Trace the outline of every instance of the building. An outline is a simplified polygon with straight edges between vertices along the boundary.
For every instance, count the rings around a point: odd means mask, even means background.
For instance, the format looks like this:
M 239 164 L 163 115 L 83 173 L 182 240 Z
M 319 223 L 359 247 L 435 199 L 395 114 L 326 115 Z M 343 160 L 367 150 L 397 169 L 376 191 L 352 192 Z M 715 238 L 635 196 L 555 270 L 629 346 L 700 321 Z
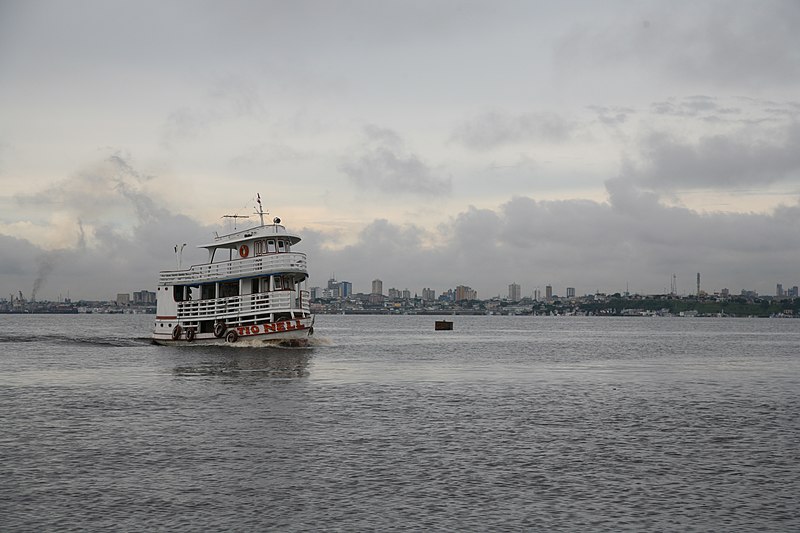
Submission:
M 792 298 L 797 298 L 800 296 L 798 293 L 798 286 L 793 286 L 788 292 L 788 296 Z
M 776 285 L 776 297 L 782 297 L 784 296 L 784 292 L 782 284 L 781 285 L 780 283 Z
M 546 285 L 545 290 L 545 296 L 546 300 L 551 300 L 553 297 L 553 290 L 551 285 Z
M 516 283 L 513 283 L 508 286 L 508 297 L 509 301 L 516 302 L 521 301 L 521 289 L 520 285 Z
M 435 291 L 429 288 L 423 288 L 422 293 L 422 299 L 425 301 L 435 301 Z
M 395 288 L 391 288 L 389 289 L 388 290 L 388 296 L 389 300 L 396 300 L 401 298 L 401 294 L 399 290 Z
M 404 289 L 402 292 L 402 298 L 405 300 L 410 300 L 411 298 L 411 293 L 409 289 Z
M 118 306 L 129 306 L 131 302 L 131 298 L 130 294 L 126 293 L 118 293 L 117 295 L 116 302 Z
M 156 304 L 156 294 L 157 293 L 145 290 L 140 291 L 133 293 L 133 303 L 137 305 L 143 305 Z
M 341 298 L 346 299 L 352 295 L 352 282 L 342 281 L 339 284 L 339 293 Z
M 471 288 L 467 286 L 460 285 L 456 287 L 455 296 L 455 300 L 456 302 L 468 300 L 477 300 L 477 292 Z
M 371 294 L 372 294 L 383 295 L 382 282 L 380 279 L 376 279 L 372 281 L 372 287 Z
M 575 298 L 575 288 L 573 287 L 567 287 L 566 290 L 566 298 L 571 299 L 571 298 Z

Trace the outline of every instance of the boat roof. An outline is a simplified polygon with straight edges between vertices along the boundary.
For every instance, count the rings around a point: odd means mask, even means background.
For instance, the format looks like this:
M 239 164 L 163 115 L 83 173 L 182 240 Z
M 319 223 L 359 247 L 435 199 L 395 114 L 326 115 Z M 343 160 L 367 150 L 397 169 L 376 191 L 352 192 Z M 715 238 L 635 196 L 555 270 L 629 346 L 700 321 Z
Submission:
M 283 225 L 274 223 L 254 227 L 223 235 L 216 235 L 213 242 L 205 244 L 198 245 L 198 248 L 212 249 L 217 248 L 237 248 L 241 243 L 260 238 L 276 237 L 281 237 L 289 242 L 291 246 L 302 240 L 299 236 L 289 233 Z

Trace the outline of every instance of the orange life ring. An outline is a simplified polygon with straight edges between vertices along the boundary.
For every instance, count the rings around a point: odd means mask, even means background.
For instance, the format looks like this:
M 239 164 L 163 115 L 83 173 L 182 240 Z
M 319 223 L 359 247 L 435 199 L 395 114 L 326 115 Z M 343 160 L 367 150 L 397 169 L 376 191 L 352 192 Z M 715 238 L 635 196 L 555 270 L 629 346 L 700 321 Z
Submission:
M 246 244 L 242 244 L 239 249 L 239 253 L 242 258 L 246 258 L 249 254 L 249 248 Z

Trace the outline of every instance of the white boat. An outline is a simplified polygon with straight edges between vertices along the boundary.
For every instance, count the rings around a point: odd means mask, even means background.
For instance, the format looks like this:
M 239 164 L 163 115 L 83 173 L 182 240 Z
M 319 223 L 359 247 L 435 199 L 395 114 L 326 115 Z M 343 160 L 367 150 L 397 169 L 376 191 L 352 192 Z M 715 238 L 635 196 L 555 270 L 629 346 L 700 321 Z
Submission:
M 310 293 L 304 286 L 308 276 L 306 254 L 292 250 L 302 240 L 298 235 L 288 232 L 277 216 L 270 225 L 265 223 L 259 195 L 257 210 L 261 225 L 221 236 L 215 235 L 213 242 L 197 246 L 208 250 L 208 262 L 183 269 L 161 271 L 158 280 L 156 318 L 152 338 L 155 343 L 165 345 L 197 345 L 271 342 L 293 345 L 306 345 L 313 332 L 314 317 L 310 311 Z

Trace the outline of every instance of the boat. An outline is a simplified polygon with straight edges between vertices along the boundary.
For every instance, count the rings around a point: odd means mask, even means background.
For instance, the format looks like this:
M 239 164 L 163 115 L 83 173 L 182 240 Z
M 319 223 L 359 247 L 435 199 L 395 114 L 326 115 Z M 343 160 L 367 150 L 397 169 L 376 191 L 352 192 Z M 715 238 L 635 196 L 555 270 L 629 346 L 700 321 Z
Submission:
M 208 262 L 182 269 L 178 261 L 178 270 L 161 270 L 158 278 L 156 315 L 152 337 L 154 343 L 162 345 L 220 345 L 273 343 L 294 346 L 306 346 L 313 332 L 314 316 L 310 311 L 310 292 L 305 286 L 308 275 L 306 254 L 293 249 L 302 240 L 297 234 L 289 232 L 277 217 L 265 225 L 261 198 L 258 194 L 256 212 L 260 219 L 260 225 L 222 235 L 215 234 L 212 242 L 197 246 L 208 251 Z M 225 217 L 249 218 L 238 214 Z

